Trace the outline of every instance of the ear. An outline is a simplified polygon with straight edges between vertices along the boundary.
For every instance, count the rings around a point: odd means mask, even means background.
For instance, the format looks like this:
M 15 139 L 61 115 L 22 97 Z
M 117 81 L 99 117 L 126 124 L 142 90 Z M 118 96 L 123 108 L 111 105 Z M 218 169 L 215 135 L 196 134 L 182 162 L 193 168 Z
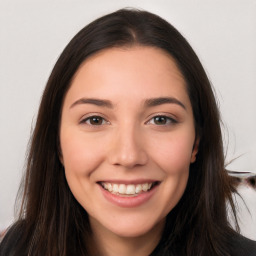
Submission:
M 193 150 L 192 151 L 190 163 L 194 163 L 196 160 L 196 156 L 198 152 L 200 140 L 201 139 L 197 137 L 195 140 L 193 147 Z

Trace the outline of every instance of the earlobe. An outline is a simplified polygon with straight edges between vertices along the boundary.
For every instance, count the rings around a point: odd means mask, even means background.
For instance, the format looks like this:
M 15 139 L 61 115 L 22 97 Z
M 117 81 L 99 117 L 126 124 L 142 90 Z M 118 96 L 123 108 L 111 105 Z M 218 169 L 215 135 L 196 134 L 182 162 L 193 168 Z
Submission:
M 196 156 L 198 152 L 198 150 L 200 141 L 199 137 L 198 139 L 197 137 L 194 143 L 192 152 L 191 157 L 190 163 L 194 163 L 196 160 Z

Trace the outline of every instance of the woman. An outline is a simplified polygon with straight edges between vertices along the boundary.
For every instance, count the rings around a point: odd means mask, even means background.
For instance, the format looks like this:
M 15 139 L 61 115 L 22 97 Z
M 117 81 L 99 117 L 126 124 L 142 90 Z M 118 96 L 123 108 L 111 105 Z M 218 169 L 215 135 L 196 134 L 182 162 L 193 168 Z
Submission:
M 190 46 L 175 28 L 159 17 L 148 12 L 133 10 L 121 10 L 98 19 L 87 26 L 74 37 L 62 53 L 54 68 L 44 91 L 31 143 L 26 172 L 20 218 L 10 229 L 1 244 L 0 255 L 180 255 L 256 255 L 256 246 L 254 242 L 240 236 L 231 228 L 227 218 L 226 203 L 230 204 L 235 218 L 235 209 L 231 194 L 234 190 L 225 171 L 219 113 L 209 81 L 196 55 Z

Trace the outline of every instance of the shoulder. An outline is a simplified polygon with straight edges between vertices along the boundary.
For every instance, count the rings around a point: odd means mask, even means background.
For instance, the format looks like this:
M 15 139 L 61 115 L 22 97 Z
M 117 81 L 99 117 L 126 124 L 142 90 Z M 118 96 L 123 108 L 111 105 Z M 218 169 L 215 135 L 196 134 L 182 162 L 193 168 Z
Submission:
M 238 234 L 236 234 L 230 239 L 232 251 L 232 256 L 245 256 L 243 255 L 250 256 L 256 256 L 256 241 L 251 240 L 242 236 Z
M 20 243 L 20 242 L 22 239 L 23 232 L 25 225 L 25 221 L 18 221 L 12 225 L 7 231 L 3 239 L 0 244 L 0 256 L 19 255 L 24 255 L 22 254 L 17 254 L 17 248 Z

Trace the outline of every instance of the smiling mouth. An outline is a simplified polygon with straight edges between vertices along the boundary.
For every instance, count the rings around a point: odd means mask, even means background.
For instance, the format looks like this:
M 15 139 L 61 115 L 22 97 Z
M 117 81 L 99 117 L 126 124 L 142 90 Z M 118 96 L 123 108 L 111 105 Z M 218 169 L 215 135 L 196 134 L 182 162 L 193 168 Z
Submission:
M 134 184 L 121 184 L 105 182 L 98 182 L 99 185 L 105 190 L 111 193 L 111 194 L 118 195 L 124 197 L 134 197 L 147 192 L 151 190 L 156 186 L 160 184 L 161 183 L 157 181 L 155 182 L 148 183 Z

